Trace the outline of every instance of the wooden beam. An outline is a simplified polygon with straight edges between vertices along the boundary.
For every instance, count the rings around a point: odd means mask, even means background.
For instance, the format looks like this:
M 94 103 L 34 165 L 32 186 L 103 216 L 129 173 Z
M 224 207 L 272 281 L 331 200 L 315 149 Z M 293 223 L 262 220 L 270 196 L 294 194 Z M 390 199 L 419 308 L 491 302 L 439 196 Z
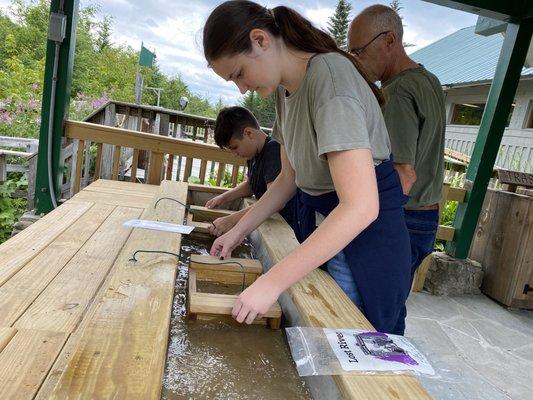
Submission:
M 190 205 L 189 212 L 194 216 L 193 220 L 202 222 L 215 220 L 217 218 L 234 214 L 237 211 L 218 209 L 210 209 L 206 207 L 202 206 Z
M 209 234 L 209 227 L 212 225 L 209 223 L 193 221 L 193 215 L 189 213 L 187 217 L 187 225 L 195 227 L 193 232 L 208 234 Z
M 82 172 L 83 158 L 85 141 L 83 140 L 79 140 L 78 144 L 77 153 L 75 176 L 75 178 L 73 190 L 73 194 L 79 193 L 80 189 Z
M 118 180 L 121 155 L 121 146 L 115 146 L 114 148 L 113 157 L 112 176 L 112 180 Z
M 497 0 L 424 0 L 424 1 L 455 9 L 483 16 L 504 21 L 518 21 L 533 17 L 533 6 L 531 2 L 519 0 L 509 0 L 505 1 Z
M 190 258 L 190 268 L 196 270 L 224 271 L 241 272 L 256 274 L 261 274 L 263 271 L 262 265 L 260 261 L 255 259 L 237 258 L 229 258 L 221 260 L 217 257 L 193 254 Z M 242 269 L 238 264 L 230 264 L 233 262 L 237 262 L 242 265 Z M 222 263 L 230 263 L 228 264 L 220 264 Z
M 89 140 L 93 142 L 117 145 L 168 154 L 172 154 L 224 163 L 242 165 L 246 165 L 246 159 L 236 157 L 229 152 L 220 149 L 216 146 L 198 141 L 194 142 L 187 140 L 134 131 L 77 121 L 67 121 L 65 124 L 65 133 L 67 138 L 76 139 Z
M 101 143 L 97 143 L 97 150 L 95 164 L 94 180 L 98 180 L 100 177 L 101 173 L 101 169 L 103 153 L 103 144 Z
M 209 293 L 199 293 L 197 292 L 192 294 L 190 302 L 190 313 L 196 314 L 231 315 L 233 307 L 238 296 L 236 295 L 229 295 Z M 263 316 L 265 318 L 280 318 L 282 313 L 279 305 L 276 301 Z

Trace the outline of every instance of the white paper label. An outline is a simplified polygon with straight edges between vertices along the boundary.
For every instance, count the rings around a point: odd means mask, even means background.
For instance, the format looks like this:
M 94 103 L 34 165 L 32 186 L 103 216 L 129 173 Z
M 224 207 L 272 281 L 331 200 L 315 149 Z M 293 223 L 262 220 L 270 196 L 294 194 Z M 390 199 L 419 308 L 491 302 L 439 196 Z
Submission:
M 156 221 L 147 220 L 131 219 L 133 220 L 126 221 L 123 225 L 129 227 L 147 229 L 154 230 L 184 234 L 189 234 L 193 231 L 194 227 L 192 226 L 175 224 Z
M 335 329 L 323 328 L 324 332 L 333 351 L 345 371 L 415 371 L 419 373 L 434 375 L 434 370 L 425 357 L 409 340 L 402 336 L 369 331 L 346 329 Z

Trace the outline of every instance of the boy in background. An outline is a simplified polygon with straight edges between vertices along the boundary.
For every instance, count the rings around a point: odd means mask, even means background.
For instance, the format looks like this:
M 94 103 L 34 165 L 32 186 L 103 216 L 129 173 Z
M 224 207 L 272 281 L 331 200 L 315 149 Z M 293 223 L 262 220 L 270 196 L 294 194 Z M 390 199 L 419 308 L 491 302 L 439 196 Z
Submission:
M 240 157 L 247 159 L 248 170 L 246 179 L 236 187 L 206 202 L 206 208 L 216 208 L 224 203 L 253 195 L 258 199 L 262 196 L 281 171 L 280 145 L 260 129 L 258 122 L 252 113 L 244 107 L 234 106 L 222 109 L 217 116 L 214 133 L 215 142 L 221 148 L 225 148 Z M 248 207 L 236 213 L 216 219 L 210 229 L 211 234 L 219 236 L 230 230 L 247 212 Z M 296 233 L 296 196 L 294 196 L 279 213 Z

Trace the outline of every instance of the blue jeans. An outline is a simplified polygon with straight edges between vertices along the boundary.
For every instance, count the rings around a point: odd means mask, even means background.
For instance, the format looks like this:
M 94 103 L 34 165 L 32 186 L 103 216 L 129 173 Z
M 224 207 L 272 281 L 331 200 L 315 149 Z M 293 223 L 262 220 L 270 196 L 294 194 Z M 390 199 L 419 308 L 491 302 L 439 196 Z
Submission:
M 338 254 L 328 261 L 327 266 L 327 271 L 350 299 L 359 309 L 360 311 L 364 313 L 362 300 L 349 265 L 346 260 L 345 253 L 341 250 Z
M 439 214 L 438 210 L 411 210 L 405 209 L 404 211 L 407 228 L 409 233 L 411 248 L 411 286 L 414 275 L 417 269 L 424 259 L 433 251 L 439 219 Z M 393 334 L 403 335 L 405 330 L 405 320 L 407 312 L 405 307 L 403 307 Z

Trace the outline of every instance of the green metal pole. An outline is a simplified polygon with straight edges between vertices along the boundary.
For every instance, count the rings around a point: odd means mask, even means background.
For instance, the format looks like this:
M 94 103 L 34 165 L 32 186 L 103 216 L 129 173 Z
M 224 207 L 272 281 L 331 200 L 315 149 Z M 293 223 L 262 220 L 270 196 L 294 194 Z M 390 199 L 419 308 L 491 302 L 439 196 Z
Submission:
M 514 98 L 529 47 L 533 30 L 533 20 L 523 20 L 519 25 L 513 24 L 508 24 L 498 63 L 479 130 L 471 160 L 466 175 L 465 188 L 467 192 L 464 203 L 459 204 L 454 222 L 455 232 L 454 240 L 447 243 L 446 252 L 450 255 L 461 259 L 467 258 L 489 181 L 499 149 L 506 123 Z
M 47 47 L 41 117 L 41 122 L 35 194 L 37 213 L 47 213 L 54 208 L 49 188 L 48 159 L 49 150 L 48 141 L 50 118 L 53 118 L 51 150 L 51 156 L 52 176 L 55 200 L 60 197 L 63 174 L 63 164 L 60 156 L 64 122 L 68 115 L 76 38 L 76 31 L 79 0 L 51 0 L 50 15 L 56 17 L 64 14 L 66 18 L 66 26 L 64 38 L 61 43 L 56 32 L 61 30 L 60 25 L 50 23 Z M 54 78 L 54 66 L 57 57 L 57 79 Z M 56 81 L 56 86 L 54 98 L 52 96 L 54 80 Z M 59 53 L 56 55 L 56 45 L 60 42 Z M 51 109 L 52 103 L 55 106 Z

